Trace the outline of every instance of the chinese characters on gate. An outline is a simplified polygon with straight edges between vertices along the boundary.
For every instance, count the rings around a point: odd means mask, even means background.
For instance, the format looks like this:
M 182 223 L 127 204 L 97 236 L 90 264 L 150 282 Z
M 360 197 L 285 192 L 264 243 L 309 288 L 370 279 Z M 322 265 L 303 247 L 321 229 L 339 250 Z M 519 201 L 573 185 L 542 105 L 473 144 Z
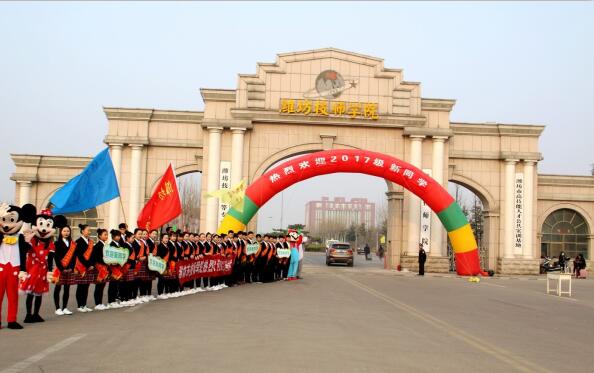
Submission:
M 515 253 L 521 252 L 523 242 L 523 235 L 522 237 L 523 229 L 523 173 L 517 173 L 515 180 L 515 189 L 514 212 L 514 246 L 517 251 Z
M 431 208 L 424 202 L 426 201 L 421 200 L 420 209 L 420 242 L 426 252 L 430 252 L 431 232 Z M 422 169 L 427 175 L 431 176 L 431 169 Z
M 339 101 L 332 102 L 325 100 L 291 99 L 281 99 L 279 110 L 280 114 L 289 114 L 311 116 L 343 117 L 345 118 L 358 119 L 379 120 L 378 103 L 363 103 Z
M 220 174 L 219 189 L 231 189 L 230 180 L 230 174 L 231 162 L 227 161 L 221 161 L 220 166 Z M 230 208 L 230 205 L 227 203 L 223 203 L 219 198 L 219 212 L 218 214 L 219 224 Z

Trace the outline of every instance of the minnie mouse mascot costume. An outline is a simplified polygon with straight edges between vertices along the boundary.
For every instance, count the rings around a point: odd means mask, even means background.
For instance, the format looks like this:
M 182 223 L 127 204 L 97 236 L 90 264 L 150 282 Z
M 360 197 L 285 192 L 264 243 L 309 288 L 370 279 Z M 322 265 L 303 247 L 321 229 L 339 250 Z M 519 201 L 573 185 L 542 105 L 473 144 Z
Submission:
M 39 313 L 42 301 L 42 295 L 49 292 L 49 282 L 52 276 L 51 272 L 52 268 L 53 257 L 55 250 L 53 239 L 55 228 L 64 227 L 67 222 L 65 217 L 61 215 L 52 216 L 50 209 L 44 209 L 36 216 L 32 226 L 32 231 L 34 235 L 30 242 L 29 249 L 27 253 L 26 267 L 27 275 L 20 285 L 20 290 L 27 294 L 26 303 L 26 309 L 27 313 L 24 322 L 29 323 L 44 322 Z M 33 304 L 35 298 L 35 305 L 34 312 L 32 312 Z
M 22 326 L 16 322 L 18 307 L 18 289 L 19 279 L 24 280 L 26 276 L 25 267 L 26 254 L 30 247 L 28 241 L 31 237 L 27 233 L 27 238 L 20 232 L 24 223 L 33 223 L 35 219 L 36 207 L 28 203 L 21 207 L 1 203 L 0 206 L 0 313 L 5 293 L 8 301 L 7 313 L 8 329 L 22 329 Z

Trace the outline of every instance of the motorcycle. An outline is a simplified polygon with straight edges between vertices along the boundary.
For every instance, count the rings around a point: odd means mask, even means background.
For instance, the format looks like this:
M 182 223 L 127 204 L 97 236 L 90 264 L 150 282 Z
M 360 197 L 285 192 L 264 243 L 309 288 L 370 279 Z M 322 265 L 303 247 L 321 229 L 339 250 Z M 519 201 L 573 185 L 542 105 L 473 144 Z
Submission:
M 558 261 L 553 262 L 553 258 L 548 257 L 544 257 L 542 262 L 540 266 L 540 273 L 542 274 L 552 272 L 562 272 L 562 268 Z

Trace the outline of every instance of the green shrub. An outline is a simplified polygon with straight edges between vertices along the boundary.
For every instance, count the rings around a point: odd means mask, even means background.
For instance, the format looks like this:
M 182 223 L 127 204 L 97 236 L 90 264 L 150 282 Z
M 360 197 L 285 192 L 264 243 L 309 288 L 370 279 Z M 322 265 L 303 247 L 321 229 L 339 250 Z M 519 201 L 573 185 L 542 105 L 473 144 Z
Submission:
M 311 244 L 309 245 L 305 245 L 305 251 L 308 252 L 325 252 L 325 246 L 320 244 Z

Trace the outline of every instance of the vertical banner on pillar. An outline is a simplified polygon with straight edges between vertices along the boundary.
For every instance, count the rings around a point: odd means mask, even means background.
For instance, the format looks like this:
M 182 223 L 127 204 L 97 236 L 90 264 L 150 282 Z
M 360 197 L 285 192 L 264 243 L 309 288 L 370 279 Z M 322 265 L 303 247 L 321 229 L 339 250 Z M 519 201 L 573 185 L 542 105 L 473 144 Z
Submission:
M 419 234 L 420 242 L 426 252 L 430 252 L 431 246 L 431 209 L 421 198 L 420 211 L 420 225 L 419 223 L 420 231 L 420 236 Z M 431 169 L 422 169 L 427 175 L 431 176 Z
M 219 189 L 230 189 L 231 187 L 230 183 L 231 169 L 231 162 L 227 161 L 220 161 L 220 172 L 219 185 Z M 218 221 L 218 225 L 220 225 L 221 221 L 226 214 L 230 208 L 229 204 L 223 203 L 219 198 Z
M 514 254 L 522 255 L 523 237 L 523 213 L 524 191 L 524 177 L 523 173 L 516 173 L 515 177 L 514 206 Z

